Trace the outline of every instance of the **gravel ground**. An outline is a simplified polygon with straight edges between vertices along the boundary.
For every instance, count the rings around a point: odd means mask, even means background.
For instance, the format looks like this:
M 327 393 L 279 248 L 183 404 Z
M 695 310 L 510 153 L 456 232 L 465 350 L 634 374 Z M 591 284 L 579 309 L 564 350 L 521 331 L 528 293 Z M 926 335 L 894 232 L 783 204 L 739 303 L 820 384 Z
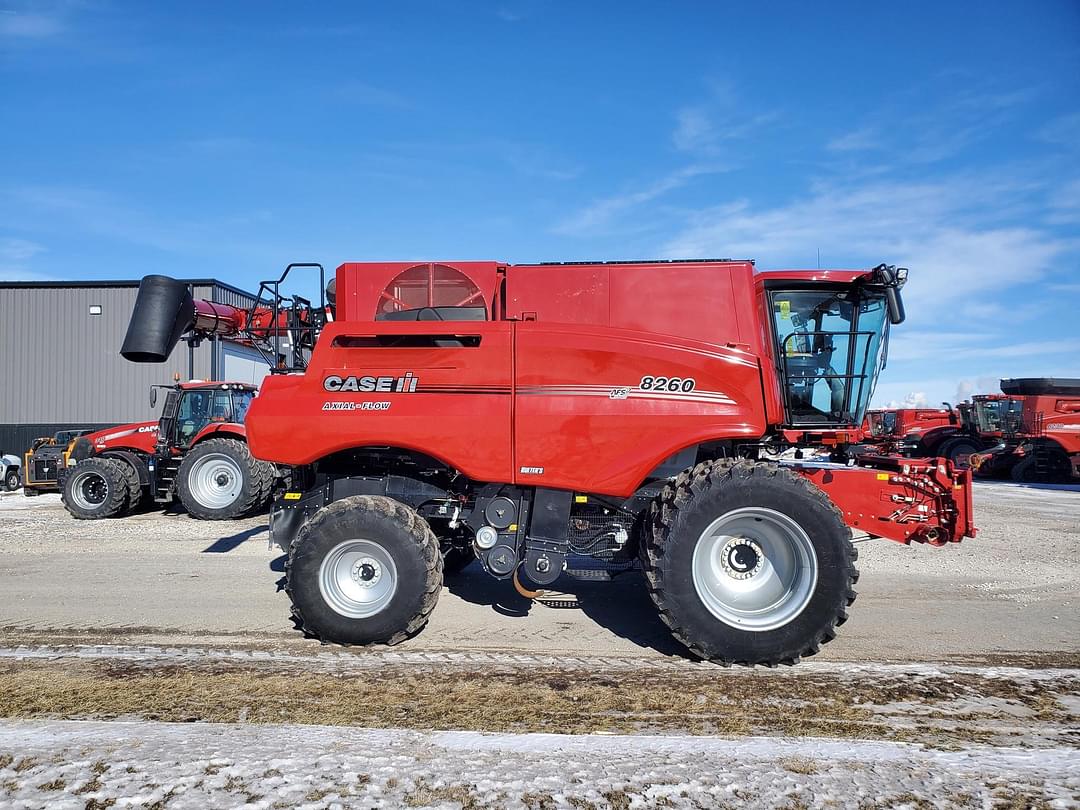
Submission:
M 6 585 L 0 620 L 7 636 L 0 641 L 115 640 L 119 642 L 257 644 L 312 647 L 293 630 L 281 584 L 283 559 L 277 550 L 268 551 L 265 516 L 229 523 L 196 521 L 181 513 L 150 512 L 115 521 L 75 521 L 62 509 L 57 495 L 26 498 L 17 493 L 0 498 L 4 540 L 0 545 L 0 574 Z M 946 547 L 906 546 L 879 539 L 859 543 L 860 596 L 837 640 L 823 648 L 822 659 L 857 661 L 957 660 L 983 664 L 1001 659 L 1041 664 L 1056 658 L 1069 665 L 1080 663 L 1080 487 L 1051 489 L 982 483 L 976 485 L 977 538 Z M 558 586 L 579 599 L 573 610 L 529 603 L 515 595 L 509 583 L 494 581 L 474 565 L 446 584 L 430 625 L 399 650 L 516 650 L 545 653 L 668 656 L 685 654 L 660 621 L 637 573 L 604 584 L 561 579 Z M 107 586 L 121 580 L 123 589 Z
M 0 776 L 0 801 L 11 808 L 104 808 L 115 804 L 176 808 L 401 807 L 557 809 L 665 807 L 915 808 L 930 807 L 1074 807 L 1080 800 L 1080 757 L 1074 749 L 1033 751 L 983 747 L 957 752 L 930 751 L 922 746 L 813 739 L 581 736 L 376 731 L 310 726 L 179 725 L 137 722 L 87 723 L 69 722 L 0 722 Z
M 74 522 L 54 497 L 0 496 L 0 573 L 6 592 L 0 611 L 0 717 L 0 808 L 191 807 L 488 807 L 567 808 L 708 807 L 1080 807 L 1080 669 L 1080 490 L 979 483 L 975 489 L 979 538 L 945 548 L 905 547 L 882 540 L 860 542 L 860 597 L 839 638 L 811 662 L 780 672 L 720 669 L 689 661 L 661 624 L 636 574 L 608 584 L 559 582 L 579 602 L 572 610 L 527 603 L 474 567 L 447 584 L 429 628 L 393 650 L 332 650 L 300 637 L 288 624 L 279 553 L 267 551 L 265 517 L 223 524 L 158 511 L 105 522 Z M 286 700 L 292 717 L 340 708 L 324 697 L 360 695 L 339 722 L 406 727 L 409 716 L 425 717 L 411 729 L 287 725 L 258 712 Z M 652 731 L 631 736 L 504 733 L 563 721 L 567 728 L 602 729 L 613 716 L 595 711 L 601 700 L 620 711 L 618 724 Z M 461 705 L 431 714 L 439 682 L 478 707 L 465 713 L 470 731 L 437 732 Z M 555 712 L 537 723 L 513 719 L 531 705 Z M 396 700 L 399 711 L 368 711 L 362 701 Z M 717 728 L 744 727 L 735 737 L 699 724 L 710 715 Z M 229 722 L 154 722 L 155 715 L 168 719 L 217 719 Z M 311 687 L 292 701 L 291 681 Z M 145 689 L 155 706 L 131 699 Z M 679 736 L 689 726 L 700 736 Z

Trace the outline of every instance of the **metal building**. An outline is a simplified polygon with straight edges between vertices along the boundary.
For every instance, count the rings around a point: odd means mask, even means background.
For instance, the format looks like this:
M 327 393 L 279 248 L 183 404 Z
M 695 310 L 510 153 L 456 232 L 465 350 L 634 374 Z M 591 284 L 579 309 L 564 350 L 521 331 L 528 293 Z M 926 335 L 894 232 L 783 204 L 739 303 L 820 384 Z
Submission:
M 175 372 L 183 379 L 261 381 L 269 366 L 255 349 L 227 340 L 205 341 L 195 348 L 180 344 L 168 362 L 161 364 L 138 364 L 125 361 L 119 354 L 138 288 L 139 281 L 0 282 L 0 453 L 23 453 L 35 437 L 50 435 L 59 430 L 83 427 L 97 429 L 115 424 L 156 418 L 147 398 L 151 383 L 171 383 Z M 213 279 L 185 279 L 195 297 L 241 307 L 251 306 L 255 296 Z

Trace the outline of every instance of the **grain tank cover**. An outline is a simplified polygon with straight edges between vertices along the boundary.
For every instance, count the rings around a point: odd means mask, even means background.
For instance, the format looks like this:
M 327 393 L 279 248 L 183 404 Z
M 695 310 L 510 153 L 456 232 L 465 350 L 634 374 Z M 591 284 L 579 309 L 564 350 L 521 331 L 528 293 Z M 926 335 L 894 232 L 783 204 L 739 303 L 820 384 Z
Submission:
M 1076 396 L 1080 395 L 1080 379 L 1076 378 L 1014 378 L 1010 379 L 1001 379 L 1000 384 L 1002 392 L 1011 395 L 1057 395 Z

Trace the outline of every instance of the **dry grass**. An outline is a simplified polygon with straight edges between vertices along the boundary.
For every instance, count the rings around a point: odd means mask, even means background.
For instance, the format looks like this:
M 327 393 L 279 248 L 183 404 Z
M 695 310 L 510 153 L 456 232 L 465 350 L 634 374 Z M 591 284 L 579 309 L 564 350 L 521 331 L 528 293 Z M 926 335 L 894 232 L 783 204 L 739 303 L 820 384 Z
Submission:
M 324 724 L 350 726 L 564 733 L 666 731 L 728 735 L 773 734 L 918 740 L 945 746 L 986 740 L 987 734 L 971 722 L 906 726 L 873 710 L 876 705 L 910 702 L 931 708 L 938 702 L 971 697 L 995 697 L 1028 707 L 1038 718 L 1063 722 L 1060 705 L 1040 685 L 960 675 L 881 682 L 844 681 L 824 675 L 793 676 L 769 673 L 725 677 L 724 672 L 651 674 L 505 670 L 488 673 L 390 668 L 344 676 L 315 673 L 304 674 L 223 664 L 199 667 L 164 666 L 152 668 L 79 661 L 10 662 L 0 665 L 0 717 L 102 719 L 130 716 L 166 721 Z
M 780 764 L 786 770 L 792 773 L 804 775 L 813 775 L 818 773 L 818 768 L 815 762 L 811 760 L 799 757 L 791 757 L 781 760 Z
M 481 807 L 473 785 L 459 785 L 433 786 L 421 777 L 416 782 L 411 790 L 404 795 L 404 804 L 409 807 L 425 807 L 445 802 L 451 802 L 460 804 L 463 810 L 472 810 Z

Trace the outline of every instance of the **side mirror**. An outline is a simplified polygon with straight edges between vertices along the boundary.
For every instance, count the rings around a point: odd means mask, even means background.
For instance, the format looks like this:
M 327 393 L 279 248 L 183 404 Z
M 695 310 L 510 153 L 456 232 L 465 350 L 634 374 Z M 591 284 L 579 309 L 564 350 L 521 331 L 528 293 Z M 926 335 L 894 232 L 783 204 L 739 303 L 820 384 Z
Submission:
M 157 387 L 151 387 L 149 399 L 151 410 L 156 406 L 157 398 Z
M 907 268 L 902 268 L 881 264 L 873 270 L 873 282 L 883 286 L 890 323 L 896 325 L 903 323 L 905 319 L 905 311 L 902 299 L 899 291 L 907 281 L 908 272 Z

